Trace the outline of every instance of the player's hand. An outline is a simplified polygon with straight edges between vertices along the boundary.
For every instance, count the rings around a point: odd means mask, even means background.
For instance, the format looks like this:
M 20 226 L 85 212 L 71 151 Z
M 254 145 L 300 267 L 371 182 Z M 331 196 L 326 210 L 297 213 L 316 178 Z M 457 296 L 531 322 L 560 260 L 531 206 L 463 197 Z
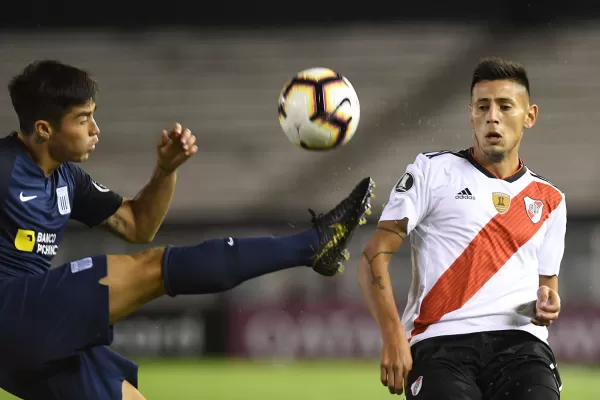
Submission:
M 403 390 L 408 374 L 412 368 L 412 357 L 410 347 L 406 338 L 400 334 L 392 339 L 384 340 L 384 342 L 381 354 L 380 377 L 382 384 L 387 387 L 391 394 L 402 394 Z
M 161 139 L 157 147 L 157 161 L 159 168 L 170 173 L 174 171 L 197 152 L 198 148 L 195 143 L 196 138 L 189 129 L 183 129 L 179 123 L 175 123 L 170 131 L 163 130 Z
M 543 326 L 549 326 L 552 322 L 558 318 L 560 312 L 561 306 L 560 296 L 556 291 L 547 286 L 540 286 L 537 293 L 538 297 L 536 304 L 535 316 L 531 321 L 534 325 Z

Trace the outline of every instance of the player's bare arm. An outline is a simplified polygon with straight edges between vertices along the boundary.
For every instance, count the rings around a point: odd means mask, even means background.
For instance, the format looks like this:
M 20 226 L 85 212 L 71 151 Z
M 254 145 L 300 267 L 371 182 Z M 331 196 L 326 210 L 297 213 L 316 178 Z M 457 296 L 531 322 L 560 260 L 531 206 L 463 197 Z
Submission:
M 168 173 L 156 167 L 150 180 L 133 199 L 125 199 L 119 209 L 110 217 L 104 222 L 107 228 L 118 236 L 131 243 L 149 243 L 153 240 L 165 217 L 170 206 L 175 188 L 176 182 L 176 172 Z
M 165 218 L 172 201 L 177 179 L 177 168 L 196 153 L 198 149 L 195 143 L 196 139 L 189 129 L 183 129 L 180 124 L 175 124 L 170 132 L 163 131 L 160 143 L 157 148 L 157 164 L 149 181 L 133 199 L 125 199 L 119 209 L 105 221 L 105 225 L 114 233 L 131 243 L 151 243 Z
M 539 278 L 539 285 L 540 287 L 545 286 L 557 292 L 558 292 L 558 283 L 559 283 L 557 275 L 550 276 L 540 275 Z
M 365 249 L 361 258 L 358 270 L 358 280 L 367 304 L 372 315 L 378 324 L 384 343 L 381 358 L 380 378 L 383 385 L 388 387 L 391 394 L 399 394 L 403 392 L 403 386 L 409 371 L 412 367 L 412 360 L 410 350 L 394 299 L 389 272 L 389 263 L 392 257 L 399 249 L 407 235 L 407 218 L 399 221 L 384 221 L 380 222 Z
M 401 245 L 406 236 L 406 220 L 400 221 L 383 221 L 379 223 L 366 248 L 364 249 L 358 271 L 359 275 L 359 281 L 370 308 L 373 300 L 387 294 L 391 294 L 391 288 L 388 268 L 389 262 Z M 377 309 L 373 308 L 370 312 L 375 312 L 374 317 L 379 324 L 379 313 Z M 397 316 L 397 312 L 392 313 Z
M 537 298 L 535 310 L 535 315 L 532 319 L 532 323 L 539 326 L 548 326 L 559 317 L 561 306 L 560 297 L 558 293 L 558 275 L 549 276 L 539 275 L 539 288 L 537 294 Z

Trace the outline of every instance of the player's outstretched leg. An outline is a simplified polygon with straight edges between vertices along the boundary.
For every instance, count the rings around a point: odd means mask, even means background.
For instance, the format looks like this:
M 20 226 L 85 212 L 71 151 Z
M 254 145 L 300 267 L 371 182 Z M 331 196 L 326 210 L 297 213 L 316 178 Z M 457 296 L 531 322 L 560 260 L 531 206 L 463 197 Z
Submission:
M 222 292 L 230 289 L 247 280 L 273 272 L 299 266 L 310 266 L 321 275 L 332 276 L 342 271 L 342 260 L 349 256 L 346 248 L 356 228 L 365 221 L 364 215 L 370 213 L 370 199 L 374 185 L 370 178 L 364 178 L 347 197 L 328 213 L 317 216 L 311 209 L 313 228 L 291 236 L 246 238 L 225 238 L 208 240 L 196 246 L 170 246 L 166 248 L 155 248 L 133 255 L 112 255 L 107 257 L 108 275 L 100 281 L 109 287 L 110 323 L 115 322 L 131 313 L 145 303 L 162 295 L 203 294 Z

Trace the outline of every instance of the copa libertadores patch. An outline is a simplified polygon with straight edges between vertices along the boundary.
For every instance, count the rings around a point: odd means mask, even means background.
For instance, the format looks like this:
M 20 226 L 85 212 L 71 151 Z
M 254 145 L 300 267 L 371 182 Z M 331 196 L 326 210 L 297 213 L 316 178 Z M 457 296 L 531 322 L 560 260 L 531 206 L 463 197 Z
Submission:
M 395 191 L 400 193 L 409 191 L 414 185 L 414 179 L 413 175 L 409 172 L 406 172 L 398 182 L 395 188 Z

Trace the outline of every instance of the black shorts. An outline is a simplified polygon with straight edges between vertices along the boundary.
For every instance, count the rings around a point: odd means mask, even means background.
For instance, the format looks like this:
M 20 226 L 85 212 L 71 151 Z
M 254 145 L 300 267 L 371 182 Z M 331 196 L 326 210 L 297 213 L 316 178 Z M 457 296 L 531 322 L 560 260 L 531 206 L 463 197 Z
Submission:
M 96 256 L 69 263 L 40 275 L 0 280 L 0 387 L 21 398 L 50 400 L 57 399 L 66 400 L 75 399 L 104 400 L 121 399 L 121 388 L 124 378 L 137 387 L 137 365 L 115 353 L 105 346 L 111 344 L 113 332 L 109 322 L 109 300 L 108 287 L 98 282 L 107 275 L 106 256 Z
M 515 330 L 438 337 L 427 339 L 412 345 L 413 367 L 409 374 L 406 384 L 406 398 L 410 400 L 544 400 L 559 400 L 562 385 L 553 353 L 548 345 L 527 332 Z

